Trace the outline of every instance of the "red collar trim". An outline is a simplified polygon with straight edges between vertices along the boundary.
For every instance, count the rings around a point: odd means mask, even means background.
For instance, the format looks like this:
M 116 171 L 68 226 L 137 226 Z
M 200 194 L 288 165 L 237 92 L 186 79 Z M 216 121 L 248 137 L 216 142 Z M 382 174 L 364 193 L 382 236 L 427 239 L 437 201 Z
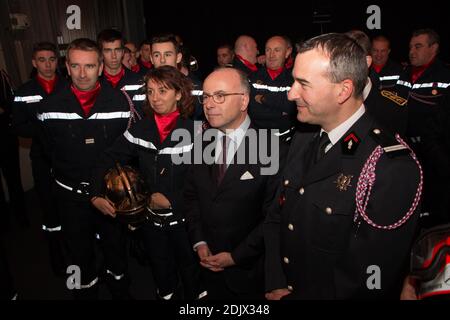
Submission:
M 256 65 L 243 58 L 243 57 L 237 54 L 236 55 L 236 56 L 244 65 L 253 72 L 259 71 L 258 70 L 258 69 Z
M 47 80 L 43 78 L 38 74 L 37 77 L 37 81 L 48 95 L 53 91 L 57 81 L 57 77 L 56 74 L 52 80 Z
M 274 80 L 283 72 L 284 68 L 285 67 L 282 67 L 276 70 L 272 70 L 268 68 L 266 68 L 267 71 L 272 80 Z
M 179 110 L 177 110 L 169 114 L 165 115 L 154 113 L 154 117 L 158 130 L 160 138 L 160 142 L 163 143 L 170 133 L 175 127 L 180 114 Z
M 114 88 L 116 88 L 118 84 L 125 74 L 125 68 L 122 67 L 120 72 L 118 74 L 114 75 L 109 74 L 106 70 L 106 68 L 103 72 L 104 75 L 106 79 L 113 87 Z
M 150 62 L 143 61 L 141 58 L 140 60 L 141 64 L 145 67 L 149 69 L 151 69 L 153 66 L 151 62 L 149 61 Z
M 73 92 L 81 106 L 83 110 L 86 117 L 88 116 L 100 92 L 101 88 L 101 86 L 99 82 L 98 81 L 95 87 L 95 88 L 89 91 L 82 91 L 78 89 L 72 84 L 71 87 L 72 92 Z

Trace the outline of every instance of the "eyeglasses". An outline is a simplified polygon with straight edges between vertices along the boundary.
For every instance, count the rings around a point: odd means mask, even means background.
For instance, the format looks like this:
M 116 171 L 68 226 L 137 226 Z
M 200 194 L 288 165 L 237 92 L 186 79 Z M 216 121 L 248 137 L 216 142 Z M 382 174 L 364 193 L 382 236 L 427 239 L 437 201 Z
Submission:
M 211 95 L 209 94 L 203 93 L 203 95 L 199 95 L 198 98 L 198 99 L 201 104 L 204 104 L 207 100 L 208 98 L 212 98 L 215 103 L 220 104 L 224 103 L 225 101 L 226 96 L 237 95 L 245 95 L 245 93 L 215 93 Z

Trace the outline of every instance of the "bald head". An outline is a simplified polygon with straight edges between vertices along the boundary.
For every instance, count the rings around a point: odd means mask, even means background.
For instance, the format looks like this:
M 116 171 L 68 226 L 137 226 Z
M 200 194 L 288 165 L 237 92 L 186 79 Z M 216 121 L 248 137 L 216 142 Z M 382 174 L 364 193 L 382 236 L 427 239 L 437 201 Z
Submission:
M 246 35 L 242 35 L 236 40 L 234 49 L 236 54 L 240 55 L 240 56 L 254 64 L 256 63 L 257 59 L 258 50 L 256 40 L 251 37 Z
M 223 131 L 236 129 L 240 126 L 247 116 L 247 109 L 249 101 L 249 93 L 250 89 L 246 75 L 234 68 L 219 68 L 210 74 L 205 80 L 203 84 L 204 95 L 203 96 L 203 102 L 204 112 L 209 123 L 213 127 Z
M 266 67 L 272 70 L 276 70 L 282 68 L 285 64 L 286 60 L 292 52 L 292 48 L 289 47 L 289 43 L 284 37 L 278 36 L 274 36 L 267 40 L 265 48 L 266 60 Z

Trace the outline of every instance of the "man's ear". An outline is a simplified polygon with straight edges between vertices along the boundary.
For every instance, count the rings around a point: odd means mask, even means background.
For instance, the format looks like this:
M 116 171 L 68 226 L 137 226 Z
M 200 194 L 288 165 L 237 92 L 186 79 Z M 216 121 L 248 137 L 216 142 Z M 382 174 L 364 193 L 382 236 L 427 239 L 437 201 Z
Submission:
M 439 44 L 435 43 L 432 45 L 431 46 L 431 47 L 433 50 L 434 55 L 436 56 L 438 54 L 439 50 Z
M 101 76 L 103 71 L 104 65 L 104 64 L 105 63 L 101 62 L 99 67 L 98 76 Z
M 242 97 L 241 111 L 246 111 L 248 108 L 249 103 L 250 99 L 250 98 L 249 94 L 244 94 Z
M 32 63 L 33 67 L 37 69 L 37 64 L 35 59 L 32 59 Z
M 370 68 L 372 64 L 372 60 L 373 62 L 372 56 L 368 55 L 366 56 L 366 60 L 368 68 Z
M 182 56 L 183 58 L 182 53 L 179 53 L 177 54 L 177 58 L 176 62 L 177 64 L 181 63 L 182 58 Z
M 338 103 L 341 104 L 345 103 L 349 98 L 351 98 L 354 92 L 354 86 L 353 81 L 349 79 L 345 79 L 340 83 L 338 87 L 337 98 Z
M 288 47 L 290 48 L 287 48 L 286 55 L 285 56 L 285 60 L 286 58 L 287 60 L 292 53 L 292 49 L 293 51 L 292 47 Z

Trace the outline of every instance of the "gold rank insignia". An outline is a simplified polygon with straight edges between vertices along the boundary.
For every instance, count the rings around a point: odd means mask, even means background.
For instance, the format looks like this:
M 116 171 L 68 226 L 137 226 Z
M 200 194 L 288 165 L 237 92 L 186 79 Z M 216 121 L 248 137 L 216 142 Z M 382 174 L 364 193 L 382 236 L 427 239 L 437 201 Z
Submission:
M 340 174 L 336 181 L 334 183 L 338 184 L 337 185 L 338 190 L 342 192 L 345 191 L 347 191 L 348 187 L 351 187 L 351 180 L 353 177 L 352 175 L 348 175 Z
M 405 99 L 399 96 L 393 92 L 386 90 L 382 90 L 381 93 L 382 96 L 392 101 L 398 105 L 401 106 L 405 106 L 407 102 L 407 99 Z

